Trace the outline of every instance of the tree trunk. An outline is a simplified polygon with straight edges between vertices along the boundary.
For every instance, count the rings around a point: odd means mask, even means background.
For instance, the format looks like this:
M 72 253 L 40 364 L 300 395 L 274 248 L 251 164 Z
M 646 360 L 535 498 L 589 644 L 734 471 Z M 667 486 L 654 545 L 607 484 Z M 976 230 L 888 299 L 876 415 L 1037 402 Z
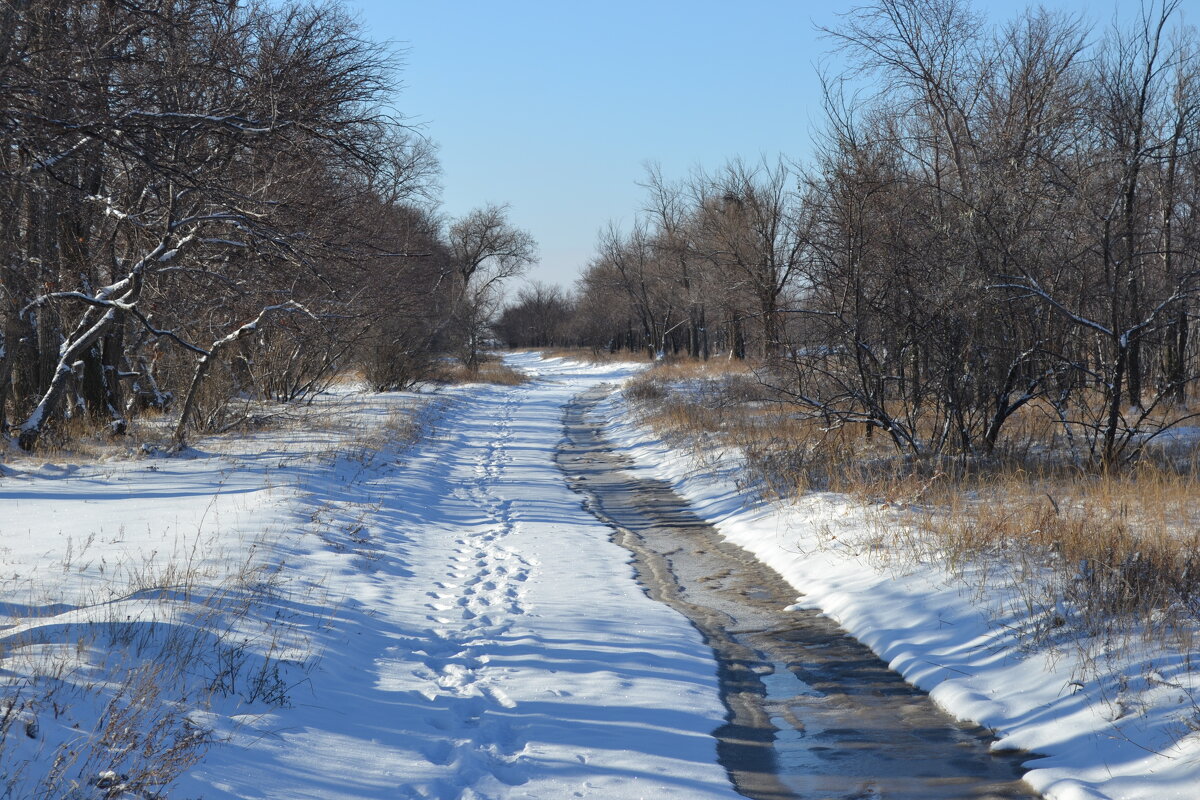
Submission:
M 12 362 L 12 355 L 8 346 L 8 332 L 0 327 L 0 432 L 7 432 L 7 401 L 10 381 Z
M 1108 402 L 1107 417 L 1103 435 L 1102 456 L 1103 464 L 1106 469 L 1116 466 L 1116 445 L 1117 433 L 1120 422 L 1120 410 L 1123 394 L 1123 388 L 1128 356 L 1128 350 L 1125 343 L 1119 340 L 1116 343 L 1116 350 L 1112 383 L 1108 393 Z
M 107 331 L 115 321 L 116 311 L 111 308 L 103 309 L 91 308 L 85 314 L 80 324 L 63 349 L 49 384 L 41 399 L 28 418 L 19 428 L 18 443 L 23 450 L 32 450 L 55 412 L 73 374 L 73 366 Z
M 215 353 L 211 351 L 199 359 L 184 400 L 183 406 L 173 434 L 177 449 L 182 449 L 186 447 L 186 432 L 188 423 L 193 411 L 199 390 L 215 358 Z
M 1131 406 L 1138 409 L 1142 408 L 1142 377 L 1141 340 L 1137 335 L 1129 337 L 1128 354 L 1127 377 L 1126 381 L 1128 401 Z
M 1182 306 L 1179 311 L 1171 327 L 1167 354 L 1168 358 L 1167 380 L 1170 387 L 1169 394 L 1175 403 L 1182 406 L 1186 401 L 1187 352 L 1189 341 L 1189 321 L 1186 306 Z
M 110 420 L 110 429 L 113 434 L 124 434 L 128 428 L 124 412 L 125 407 L 121 383 L 120 370 L 124 352 L 125 326 L 118 321 L 113 330 L 103 338 L 101 363 L 104 377 L 105 403 Z

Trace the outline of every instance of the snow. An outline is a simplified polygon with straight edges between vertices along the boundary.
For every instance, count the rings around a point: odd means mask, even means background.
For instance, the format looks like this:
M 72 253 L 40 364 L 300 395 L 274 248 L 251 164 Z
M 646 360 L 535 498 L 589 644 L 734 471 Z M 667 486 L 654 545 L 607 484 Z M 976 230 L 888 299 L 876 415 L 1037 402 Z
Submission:
M 959 581 L 936 564 L 891 564 L 871 555 L 882 511 L 863 508 L 838 495 L 814 493 L 784 505 L 749 503 L 737 489 L 738 453 L 709 453 L 700 467 L 694 458 L 672 449 L 634 422 L 636 416 L 616 394 L 605 405 L 609 436 L 650 476 L 667 481 L 727 538 L 775 569 L 798 590 L 797 607 L 817 608 L 875 651 L 895 671 L 928 692 L 937 704 L 957 718 L 982 724 L 997 733 L 994 748 L 1029 751 L 1025 781 L 1052 800 L 1192 800 L 1200 791 L 1200 678 L 1189 665 L 1193 654 L 1149 647 L 1133 640 L 1113 649 L 1112 657 L 1085 663 L 1089 649 L 1067 639 L 1032 648 L 1018 634 L 1026 617 L 1013 596 L 987 582 L 986 575 L 969 572 Z M 885 517 L 885 524 L 902 525 L 900 516 Z
M 155 584 L 170 564 L 188 564 L 193 598 L 247 571 L 248 561 L 274 565 L 279 583 L 245 619 L 223 620 L 217 639 L 255 650 L 258 666 L 188 719 L 216 733 L 206 759 L 179 780 L 172 794 L 212 798 L 733 798 L 710 732 L 724 722 L 711 653 L 684 618 L 647 598 L 634 581 L 627 553 L 609 541 L 609 530 L 584 510 L 553 461 L 564 403 L 584 388 L 629 376 L 632 368 L 539 362 L 530 355 L 520 363 L 544 379 L 521 387 L 463 387 L 440 403 L 430 437 L 401 455 L 378 428 L 412 398 L 372 395 L 337 397 L 336 417 L 356 421 L 342 434 L 324 434 L 310 426 L 258 435 L 181 458 L 17 467 L 0 484 L 4 507 L 3 598 L 16 626 L 1 634 L 15 646 L 3 658 L 9 674 L 31 674 L 33 641 L 52 643 L 75 689 L 70 712 L 22 711 L 40 722 L 37 738 L 10 733 L 0 762 L 32 776 L 56 748 L 89 728 L 109 694 L 89 702 L 83 683 L 122 674 L 105 656 L 108 640 L 73 651 L 86 623 L 186 627 L 202 617 L 179 598 L 125 594 L 137 582 Z M 251 675 L 276 676 L 268 688 L 288 697 L 279 708 L 243 689 Z M 129 766 L 85 763 L 78 782 Z
M 594 365 L 516 354 L 511 362 L 536 378 L 523 386 L 465 386 L 421 396 L 343 390 L 321 398 L 307 418 L 240 438 L 204 439 L 181 457 L 128 454 L 90 461 L 13 459 L 0 476 L 0 683 L 0 783 L 15 798 L 30 795 L 56 756 L 71 753 L 53 796 L 97 799 L 140 772 L 132 729 L 171 731 L 185 745 L 198 729 L 212 732 L 205 759 L 181 765 L 171 796 L 215 798 L 734 798 L 711 733 L 724 722 L 711 653 L 684 618 L 647 598 L 634 580 L 628 557 L 569 489 L 552 458 L 562 435 L 562 407 L 581 390 L 631 377 L 642 365 Z M 673 482 L 725 536 L 754 552 L 797 586 L 797 603 L 822 609 L 953 714 L 995 729 L 999 747 L 1036 751 L 1027 780 L 1050 798 L 1192 798 L 1200 782 L 1194 677 L 1183 654 L 1127 649 L 1088 678 L 1070 645 L 1030 650 L 1016 634 L 1021 610 L 980 584 L 966 591 L 931 564 L 890 565 L 870 557 L 871 513 L 836 495 L 811 495 L 786 506 L 746 505 L 736 489 L 736 453 L 700 468 L 640 427 L 617 394 L 605 404 L 608 434 L 647 471 Z M 405 444 L 404 426 L 415 415 L 429 433 L 415 445 Z

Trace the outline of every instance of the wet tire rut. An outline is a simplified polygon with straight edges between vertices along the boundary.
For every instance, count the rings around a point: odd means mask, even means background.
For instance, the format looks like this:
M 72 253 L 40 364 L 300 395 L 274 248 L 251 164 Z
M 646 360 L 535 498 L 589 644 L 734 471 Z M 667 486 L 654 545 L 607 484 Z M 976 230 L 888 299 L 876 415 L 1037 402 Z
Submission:
M 1029 754 L 991 753 L 986 730 L 960 724 L 936 708 L 924 693 L 905 683 L 867 648 L 815 611 L 785 611 L 798 594 L 782 577 L 737 546 L 727 543 L 665 483 L 633 476 L 626 461 L 603 437 L 595 409 L 611 389 L 600 387 L 577 397 L 565 412 L 565 438 L 556 458 L 572 487 L 583 495 L 585 508 L 614 529 L 614 540 L 632 553 L 638 580 L 649 595 L 684 614 L 704 636 L 716 655 L 720 693 L 728 711 L 726 724 L 714 731 L 720 760 L 740 794 L 760 800 L 799 798 L 918 800 L 1003 800 L 1037 797 L 1020 779 L 1020 764 Z

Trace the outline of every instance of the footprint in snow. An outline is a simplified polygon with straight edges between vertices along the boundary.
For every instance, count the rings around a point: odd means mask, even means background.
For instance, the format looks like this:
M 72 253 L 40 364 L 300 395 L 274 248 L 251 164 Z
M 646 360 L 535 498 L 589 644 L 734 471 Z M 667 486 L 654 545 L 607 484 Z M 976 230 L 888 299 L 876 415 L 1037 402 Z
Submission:
M 453 760 L 454 752 L 454 748 L 451 743 L 443 740 L 439 740 L 432 743 L 422 750 L 422 754 L 428 761 L 436 765 L 442 766 L 447 765 Z

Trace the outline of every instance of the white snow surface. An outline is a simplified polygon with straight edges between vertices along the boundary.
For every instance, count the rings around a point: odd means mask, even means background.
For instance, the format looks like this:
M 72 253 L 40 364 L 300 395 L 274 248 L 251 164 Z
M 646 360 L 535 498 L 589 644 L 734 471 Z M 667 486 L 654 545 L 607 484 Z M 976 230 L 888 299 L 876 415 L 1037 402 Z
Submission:
M 937 564 L 888 562 L 870 554 L 881 514 L 891 525 L 903 525 L 902 514 L 864 507 L 836 494 L 814 493 L 786 504 L 751 503 L 738 483 L 741 463 L 738 452 L 713 450 L 700 459 L 670 447 L 639 425 L 617 392 L 605 402 L 609 438 L 633 458 L 639 470 L 672 484 L 720 533 L 778 571 L 799 593 L 795 607 L 817 608 L 829 616 L 953 716 L 983 725 L 996 732 L 995 748 L 1029 751 L 1025 781 L 1051 800 L 1194 800 L 1200 796 L 1200 677 L 1195 654 L 1126 641 L 1109 656 L 1084 662 L 1084 648 L 1070 638 L 1033 644 L 1018 634 L 1029 615 L 1014 595 L 999 588 L 981 571 L 954 579 Z M 1104 651 L 1104 644 L 1089 641 L 1090 652 Z
M 347 451 L 346 437 L 307 430 L 266 433 L 187 457 L 12 468 L 1 480 L 0 587 L 11 627 L 0 633 L 7 675 L 31 675 L 27 654 L 48 642 L 74 669 L 65 680 L 80 686 L 88 675 L 122 673 L 104 656 L 116 640 L 110 627 L 186 629 L 197 616 L 186 600 L 130 591 L 139 583 L 158 585 L 168 563 L 194 564 L 195 583 L 216 584 L 254 559 L 277 566 L 279 585 L 248 618 L 226 626 L 214 647 L 232 642 L 265 657 L 274 653 L 289 703 L 275 707 L 247 687 L 262 670 L 243 672 L 209 709 L 189 715 L 221 739 L 172 789 L 171 796 L 215 798 L 457 798 L 733 798 L 711 734 L 724 720 L 711 652 L 685 618 L 646 597 L 634 580 L 627 553 L 609 541 L 610 531 L 584 510 L 552 459 L 562 436 L 562 407 L 577 393 L 599 382 L 624 380 L 634 366 L 591 366 L 526 356 L 515 359 L 539 380 L 516 387 L 473 386 L 450 390 L 426 438 L 405 453 L 387 445 L 379 425 L 411 397 L 379 395 L 344 396 L 330 409 L 354 423 L 358 441 Z M 0 758 L 5 776 L 38 774 L 59 744 L 91 728 L 101 700 L 67 709 L 22 708 L 40 723 L 28 737 L 11 731 Z M 106 632 L 95 643 L 74 647 L 88 621 Z M 94 764 L 90 775 L 112 780 L 124 767 Z
M 412 448 L 393 441 L 388 425 L 419 401 L 409 394 L 344 393 L 321 400 L 336 426 L 307 424 L 237 439 L 204 441 L 190 456 L 125 458 L 85 463 L 7 463 L 0 478 L 0 712 L 20 721 L 0 746 L 0 785 L 30 792 L 49 760 L 83 740 L 111 706 L 121 677 L 145 661 L 170 660 L 187 641 L 176 700 L 218 686 L 210 709 L 187 711 L 189 722 L 213 730 L 216 742 L 170 791 L 176 797 L 479 800 L 483 798 L 733 798 L 711 734 L 724 720 L 711 653 L 684 618 L 647 598 L 635 582 L 628 556 L 568 488 L 552 457 L 562 437 L 562 408 L 574 395 L 601 382 L 622 382 L 638 365 L 590 365 L 518 354 L 510 360 L 537 379 L 521 387 L 469 386 L 448 390 L 422 413 L 431 420 L 428 435 Z M 1002 746 L 1036 751 L 1027 780 L 1049 798 L 1178 799 L 1200 797 L 1200 757 L 1193 675 L 1183 653 L 1138 653 L 1085 677 L 1071 648 L 1028 649 L 1010 632 L 1018 621 L 1006 598 L 947 580 L 935 565 L 882 566 L 864 554 L 867 512 L 836 496 L 815 495 L 786 506 L 747 506 L 736 484 L 736 452 L 705 466 L 657 441 L 614 395 L 605 406 L 609 434 L 643 469 L 672 482 L 722 533 L 780 571 L 797 589 L 800 603 L 821 608 L 954 715 L 992 727 Z M 79 799 L 103 796 L 87 776 L 113 777 L 127 768 L 110 745 L 90 760 L 78 758 Z M 247 600 L 245 614 L 214 613 L 201 599 L 215 592 Z

